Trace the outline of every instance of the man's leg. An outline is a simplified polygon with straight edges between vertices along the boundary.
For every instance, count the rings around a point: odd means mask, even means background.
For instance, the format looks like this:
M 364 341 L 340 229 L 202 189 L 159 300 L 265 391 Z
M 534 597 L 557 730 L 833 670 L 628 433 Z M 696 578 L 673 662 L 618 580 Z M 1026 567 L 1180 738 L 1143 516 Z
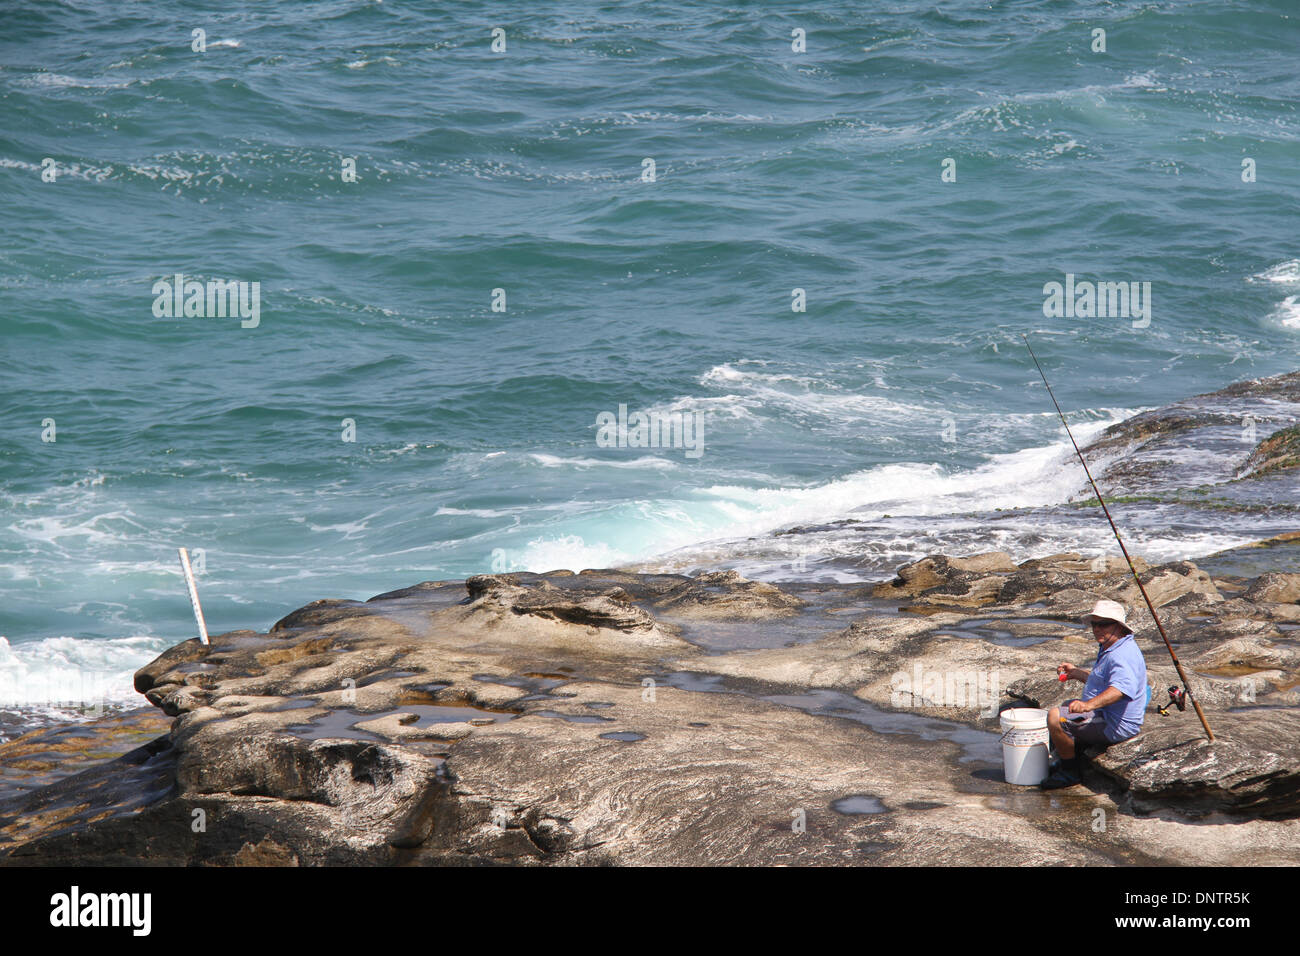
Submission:
M 1063 730 L 1061 726 L 1059 708 L 1054 707 L 1049 710 L 1048 719 L 1049 736 L 1058 756 L 1063 760 L 1069 760 L 1075 758 L 1075 746 L 1073 738 Z
M 1060 762 L 1056 769 L 1039 785 L 1042 789 L 1051 790 L 1073 785 L 1080 782 L 1079 768 L 1074 737 L 1062 728 L 1061 717 L 1062 713 L 1068 713 L 1069 701 L 1057 707 L 1051 708 L 1048 713 L 1048 722 L 1049 736 L 1060 758 Z

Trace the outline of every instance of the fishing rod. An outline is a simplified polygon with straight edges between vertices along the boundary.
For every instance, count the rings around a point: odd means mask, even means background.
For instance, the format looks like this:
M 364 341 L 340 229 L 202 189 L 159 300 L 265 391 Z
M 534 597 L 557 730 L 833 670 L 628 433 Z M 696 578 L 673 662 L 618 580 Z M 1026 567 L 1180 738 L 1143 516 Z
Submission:
M 1184 695 L 1191 703 L 1210 741 L 1216 739 L 1199 704 L 1191 693 L 1186 675 L 1179 661 L 1151 600 L 1142 582 L 1111 515 L 1081 452 L 1070 431 L 1067 421 L 1033 352 L 1026 334 L 1021 335 L 1058 413 L 1067 434 L 1110 525 L 1136 583 L 1140 590 L 1172 659 L 1183 686 Z

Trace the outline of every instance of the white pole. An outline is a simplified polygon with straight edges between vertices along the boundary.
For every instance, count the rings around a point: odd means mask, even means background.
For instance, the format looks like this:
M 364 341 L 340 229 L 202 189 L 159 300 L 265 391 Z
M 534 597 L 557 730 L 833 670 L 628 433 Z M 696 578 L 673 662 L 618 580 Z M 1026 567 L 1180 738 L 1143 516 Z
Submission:
M 182 547 L 178 549 L 182 569 L 186 580 L 189 595 L 199 630 L 201 642 L 206 646 L 210 643 L 191 567 L 188 553 L 186 548 Z

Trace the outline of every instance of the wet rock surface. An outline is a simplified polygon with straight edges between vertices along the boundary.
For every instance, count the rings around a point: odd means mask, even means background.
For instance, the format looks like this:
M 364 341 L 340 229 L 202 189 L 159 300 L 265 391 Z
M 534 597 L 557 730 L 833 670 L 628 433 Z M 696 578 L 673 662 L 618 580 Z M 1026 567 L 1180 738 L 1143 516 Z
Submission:
M 1110 428 L 1083 450 L 1089 461 L 1100 464 L 1094 471 L 1110 501 L 1165 506 L 1165 520 L 1193 521 L 1199 513 L 1236 513 L 1262 521 L 1296 512 L 1300 498 L 1300 371 L 1274 377 L 1242 382 L 1133 417 Z
M 465 582 L 426 582 L 365 601 L 320 601 L 287 615 L 267 633 L 236 631 L 174 646 L 136 674 L 136 688 L 154 708 L 83 726 L 81 746 L 32 733 L 0 747 L 4 777 L 61 767 L 59 774 L 0 789 L 0 863 L 236 865 L 409 864 L 931 864 L 1300 863 L 1300 659 L 1287 574 L 1213 575 L 1189 562 L 1138 566 L 1219 740 L 1208 744 L 1192 711 L 1155 714 L 1176 675 L 1125 565 L 1068 553 L 1019 563 L 995 552 L 912 561 L 880 585 L 779 587 L 725 572 L 687 576 L 606 570 L 477 576 Z M 1009 706 L 1051 706 L 1082 689 L 1055 681 L 1058 661 L 1090 665 L 1096 645 L 1078 619 L 1102 596 L 1127 602 L 1155 692 L 1140 736 L 1087 757 L 1086 786 L 1049 794 L 1003 782 L 997 712 Z M 1097 807 L 1112 823 L 1096 831 Z

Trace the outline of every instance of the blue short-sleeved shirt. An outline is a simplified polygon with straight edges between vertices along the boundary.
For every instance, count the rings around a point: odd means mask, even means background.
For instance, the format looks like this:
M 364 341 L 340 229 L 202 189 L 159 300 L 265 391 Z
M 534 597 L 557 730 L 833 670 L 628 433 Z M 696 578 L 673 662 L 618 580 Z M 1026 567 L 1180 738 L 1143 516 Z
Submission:
M 1114 685 L 1124 696 L 1118 701 L 1099 710 L 1105 720 L 1105 735 L 1110 742 L 1115 743 L 1135 736 L 1141 730 L 1147 698 L 1147 675 L 1144 657 L 1133 635 L 1128 634 L 1105 651 L 1100 651 L 1083 690 L 1082 699 L 1089 700 Z

